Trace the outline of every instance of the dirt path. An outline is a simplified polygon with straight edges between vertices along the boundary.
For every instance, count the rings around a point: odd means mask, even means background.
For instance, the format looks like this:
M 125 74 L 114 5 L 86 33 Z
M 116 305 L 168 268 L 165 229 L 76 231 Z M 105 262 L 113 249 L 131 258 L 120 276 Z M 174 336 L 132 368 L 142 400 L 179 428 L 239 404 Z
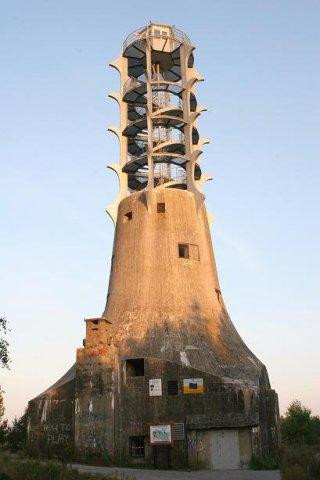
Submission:
M 103 467 L 75 464 L 72 466 L 82 473 L 109 474 L 117 472 L 119 478 L 126 478 L 138 480 L 281 480 L 281 476 L 279 471 L 260 471 L 242 470 L 214 471 L 197 471 L 191 472 L 150 470 L 109 467 Z

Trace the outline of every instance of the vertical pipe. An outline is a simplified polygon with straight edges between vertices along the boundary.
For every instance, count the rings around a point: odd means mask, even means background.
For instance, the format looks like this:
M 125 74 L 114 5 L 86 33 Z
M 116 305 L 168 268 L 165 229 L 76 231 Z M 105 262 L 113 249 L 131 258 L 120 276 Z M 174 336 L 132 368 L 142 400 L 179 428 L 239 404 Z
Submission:
M 151 116 L 152 114 L 152 87 L 151 82 L 152 74 L 151 70 L 152 66 L 151 61 L 151 44 L 149 35 L 149 31 L 146 38 L 146 72 L 147 94 L 147 109 L 146 113 L 147 119 L 148 141 L 148 181 L 147 188 L 154 188 L 154 174 L 152 153 L 153 151 L 153 125 Z
M 187 83 L 187 64 L 188 60 L 187 55 L 189 50 L 183 42 L 180 48 L 181 77 L 183 90 L 182 94 L 182 98 L 183 116 L 185 122 L 184 131 L 185 153 L 187 159 L 186 168 L 187 184 L 187 188 L 189 191 L 192 182 L 192 178 L 193 170 L 190 160 L 192 152 L 192 124 L 190 120 L 190 90 Z

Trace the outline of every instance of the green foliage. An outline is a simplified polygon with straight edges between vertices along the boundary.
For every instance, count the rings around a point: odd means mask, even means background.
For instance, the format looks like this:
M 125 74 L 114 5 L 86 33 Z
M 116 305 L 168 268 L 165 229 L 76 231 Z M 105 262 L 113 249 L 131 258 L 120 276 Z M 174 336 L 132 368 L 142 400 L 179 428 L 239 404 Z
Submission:
M 3 449 L 7 447 L 7 438 L 9 430 L 9 428 L 7 420 L 4 420 L 0 422 L 0 449 Z
M 283 444 L 279 452 L 265 457 L 253 457 L 250 467 L 255 470 L 268 470 L 280 468 L 283 480 L 320 480 L 320 419 L 316 416 L 312 416 L 311 410 L 302 405 L 300 401 L 296 400 L 289 406 L 285 415 L 281 420 L 281 424 Z
M 288 466 L 282 469 L 281 468 L 282 480 L 307 480 L 307 475 L 305 469 L 299 465 L 291 465 L 293 466 Z
M 290 404 L 285 415 L 281 420 L 282 439 L 288 445 L 301 445 L 305 444 L 309 445 L 320 444 L 320 417 L 311 415 L 311 410 L 302 405 L 300 401 L 296 400 Z
M 0 338 L 0 366 L 2 367 L 9 368 L 9 365 L 10 361 L 8 348 L 9 346 L 8 342 L 3 338 Z M 9 330 L 8 328 L 7 321 L 5 317 L 0 317 L 0 334 L 2 334 L 6 335 Z
M 105 476 L 79 473 L 79 472 L 69 466 L 48 462 L 43 462 L 32 460 L 22 460 L 17 459 L 13 460 L 9 455 L 0 455 L 0 480 L 86 480 L 90 479 L 109 480 L 118 480 L 126 478 L 124 477 L 120 477 L 114 474 Z
M 315 454 L 320 451 L 320 446 L 299 445 L 301 446 L 294 445 L 296 446 L 285 446 L 282 451 L 280 467 L 283 480 L 320 480 L 320 464 L 315 459 Z
M 26 411 L 19 419 L 15 418 L 12 425 L 9 429 L 7 435 L 7 440 L 8 446 L 12 452 L 16 452 L 20 450 L 24 450 L 26 445 L 27 435 L 27 411 Z
M 279 468 L 279 459 L 277 455 L 276 454 L 272 454 L 264 457 L 257 456 L 253 456 L 253 457 L 250 463 L 250 468 L 253 470 L 275 470 Z
M 6 448 L 7 444 L 7 437 L 9 429 L 7 420 L 2 420 L 2 418 L 4 414 L 3 392 L 0 387 L 0 449 Z
M 320 480 L 320 455 L 318 454 L 313 456 L 310 463 L 309 462 L 308 471 L 309 479 L 318 480 Z

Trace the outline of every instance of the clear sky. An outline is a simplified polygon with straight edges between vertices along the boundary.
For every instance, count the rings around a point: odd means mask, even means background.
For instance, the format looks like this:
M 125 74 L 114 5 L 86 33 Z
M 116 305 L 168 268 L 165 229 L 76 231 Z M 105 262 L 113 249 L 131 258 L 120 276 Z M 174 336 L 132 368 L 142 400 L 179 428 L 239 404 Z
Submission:
M 202 156 L 203 171 L 213 173 L 214 181 L 206 185 L 207 208 L 216 217 L 212 232 L 224 298 L 236 327 L 248 345 L 267 366 L 273 387 L 278 391 L 282 412 L 295 397 L 320 414 L 320 218 L 319 213 L 320 153 L 320 4 L 318 0 L 179 1 L 35 0 L 11 0 L 1 4 L 0 27 L 0 123 L 0 314 L 6 316 L 11 325 L 10 346 L 12 360 L 11 371 L 0 371 L 0 383 L 5 390 L 6 412 L 9 419 L 22 413 L 28 401 L 58 379 L 74 363 L 76 348 L 81 346 L 85 332 L 84 317 L 101 315 L 105 303 L 114 229 L 104 210 L 117 192 L 116 177 L 105 165 L 118 160 L 118 146 L 114 135 L 106 133 L 107 126 L 118 122 L 118 107 L 106 94 L 118 88 L 117 73 L 106 66 L 120 54 L 122 42 L 129 33 L 151 21 L 174 24 L 187 33 L 195 46 L 195 64 L 206 80 L 198 88 L 198 102 L 207 106 L 199 125 L 200 134 L 211 139 Z

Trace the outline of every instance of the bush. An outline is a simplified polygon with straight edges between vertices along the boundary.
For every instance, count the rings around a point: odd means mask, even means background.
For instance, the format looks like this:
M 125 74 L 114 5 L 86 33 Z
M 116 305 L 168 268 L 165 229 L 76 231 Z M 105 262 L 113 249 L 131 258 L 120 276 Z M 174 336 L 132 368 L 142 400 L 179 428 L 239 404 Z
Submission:
M 90 479 L 109 480 L 121 480 L 117 475 L 111 475 L 103 476 L 99 475 L 83 474 L 74 469 L 69 466 L 48 462 L 43 462 L 32 460 L 14 460 L 8 455 L 0 455 L 0 480 L 86 480 Z
M 300 445 L 304 444 L 313 445 L 320 442 L 320 418 L 317 416 L 312 416 L 310 409 L 302 405 L 300 401 L 294 400 L 288 408 L 285 416 L 281 418 L 281 424 L 282 438 L 287 445 Z
M 315 454 L 320 451 L 320 447 L 316 446 L 312 446 L 302 445 L 303 446 L 288 447 L 284 447 L 282 452 L 280 466 L 283 480 L 320 480 L 320 464 L 316 461 Z
M 310 463 L 309 462 L 308 471 L 308 480 L 320 480 L 320 455 L 318 454 L 313 456 Z
M 299 465 L 294 465 L 290 466 L 286 466 L 285 468 L 281 469 L 282 479 L 283 480 L 307 480 L 306 472 L 304 468 Z
M 250 468 L 253 470 L 275 470 L 279 468 L 279 460 L 278 456 L 274 454 L 275 455 L 269 455 L 265 457 L 254 456 L 251 461 L 250 464 Z

